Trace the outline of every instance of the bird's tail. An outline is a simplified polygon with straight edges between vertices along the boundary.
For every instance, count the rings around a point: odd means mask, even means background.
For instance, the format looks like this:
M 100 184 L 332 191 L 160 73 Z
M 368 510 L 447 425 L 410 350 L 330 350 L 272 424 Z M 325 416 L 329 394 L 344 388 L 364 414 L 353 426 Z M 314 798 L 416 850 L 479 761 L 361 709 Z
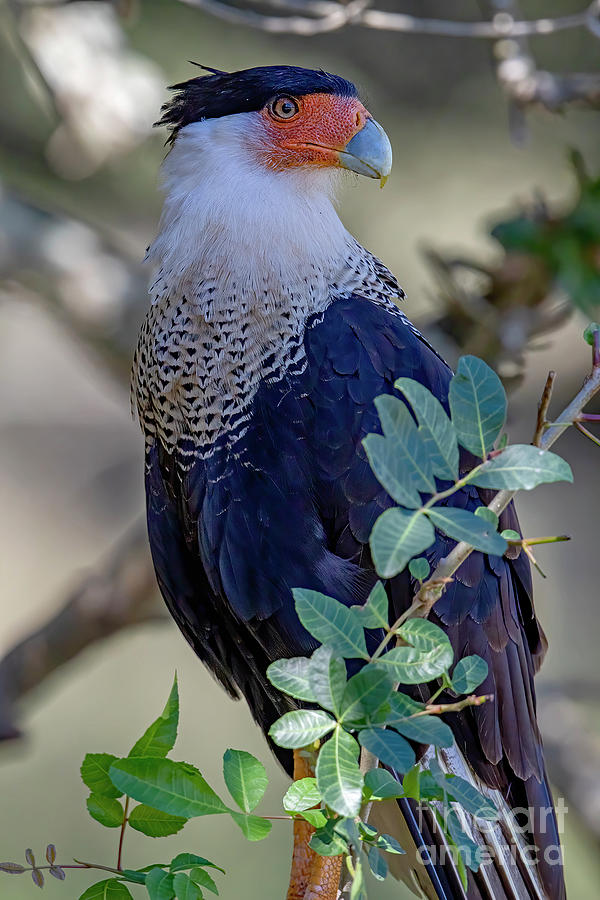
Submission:
M 552 801 L 546 780 L 539 782 L 533 778 L 523 783 L 523 806 L 513 810 L 501 793 L 486 786 L 473 773 L 460 752 L 455 747 L 440 753 L 438 760 L 445 773 L 458 775 L 467 780 L 493 802 L 500 816 L 496 822 L 482 821 L 474 818 L 457 806 L 457 811 L 464 831 L 478 845 L 480 864 L 477 872 L 468 871 L 467 888 L 463 886 L 455 856 L 456 850 L 448 844 L 431 808 L 419 806 L 410 800 L 388 801 L 373 804 L 370 820 L 380 831 L 394 835 L 406 851 L 406 855 L 390 857 L 390 871 L 419 897 L 435 900 L 563 900 L 565 893 L 559 837 Z M 523 814 L 528 818 L 525 826 L 522 821 Z

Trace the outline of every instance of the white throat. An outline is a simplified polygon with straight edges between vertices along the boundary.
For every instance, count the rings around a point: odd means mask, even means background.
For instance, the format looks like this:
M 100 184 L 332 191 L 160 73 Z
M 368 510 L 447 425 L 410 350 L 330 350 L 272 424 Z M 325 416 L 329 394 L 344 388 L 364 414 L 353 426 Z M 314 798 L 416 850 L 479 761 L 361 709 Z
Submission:
M 249 143 L 254 112 L 191 124 L 181 131 L 163 166 L 165 201 L 158 235 L 147 256 L 157 267 L 163 291 L 194 296 L 198 301 L 204 293 L 200 285 L 212 283 L 212 300 L 205 311 L 210 317 L 219 303 L 273 303 L 308 287 L 311 293 L 327 291 L 343 267 L 352 239 L 340 221 L 332 203 L 337 171 L 317 168 L 275 171 L 268 168 Z

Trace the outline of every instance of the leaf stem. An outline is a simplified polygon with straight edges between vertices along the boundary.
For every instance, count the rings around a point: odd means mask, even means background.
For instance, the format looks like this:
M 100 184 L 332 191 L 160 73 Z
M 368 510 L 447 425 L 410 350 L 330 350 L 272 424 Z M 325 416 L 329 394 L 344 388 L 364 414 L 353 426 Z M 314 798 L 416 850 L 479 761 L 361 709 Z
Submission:
M 128 820 L 128 813 L 130 801 L 130 797 L 126 795 L 124 810 L 119 839 L 117 863 L 117 870 L 122 872 L 122 855 L 125 831 Z

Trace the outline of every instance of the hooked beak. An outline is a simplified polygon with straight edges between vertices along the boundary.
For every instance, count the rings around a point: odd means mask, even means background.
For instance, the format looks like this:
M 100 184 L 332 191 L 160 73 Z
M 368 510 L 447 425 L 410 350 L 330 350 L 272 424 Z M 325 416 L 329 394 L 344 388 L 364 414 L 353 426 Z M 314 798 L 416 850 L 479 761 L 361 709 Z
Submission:
M 374 119 L 368 118 L 365 125 L 348 143 L 343 150 L 338 151 L 338 164 L 342 167 L 368 177 L 380 179 L 383 185 L 391 172 L 392 164 L 392 147 L 385 131 Z

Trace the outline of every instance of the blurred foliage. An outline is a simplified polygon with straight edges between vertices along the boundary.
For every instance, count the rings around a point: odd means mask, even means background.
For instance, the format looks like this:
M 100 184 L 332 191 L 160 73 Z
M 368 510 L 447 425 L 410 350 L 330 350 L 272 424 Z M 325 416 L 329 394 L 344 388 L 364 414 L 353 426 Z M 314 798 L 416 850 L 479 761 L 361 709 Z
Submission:
M 500 243 L 507 253 L 523 255 L 529 258 L 532 265 L 541 264 L 540 278 L 546 277 L 549 289 L 553 281 L 566 293 L 573 304 L 589 316 L 595 315 L 600 305 L 600 175 L 590 176 L 586 170 L 582 156 L 578 151 L 572 151 L 571 158 L 577 177 L 578 190 L 571 206 L 562 212 L 553 212 L 543 203 L 493 227 L 491 233 Z
M 433 326 L 450 338 L 457 350 L 480 356 L 498 370 L 506 385 L 512 387 L 522 380 L 525 364 L 525 353 L 540 336 L 553 332 L 569 318 L 575 309 L 596 317 L 600 306 L 600 176 L 594 177 L 587 173 L 580 153 L 572 150 L 571 161 L 576 177 L 576 192 L 564 209 L 555 208 L 540 197 L 528 207 L 524 207 L 516 214 L 493 224 L 488 230 L 504 251 L 496 264 L 486 264 L 469 258 L 447 258 L 430 248 L 425 253 L 437 279 L 442 312 Z

